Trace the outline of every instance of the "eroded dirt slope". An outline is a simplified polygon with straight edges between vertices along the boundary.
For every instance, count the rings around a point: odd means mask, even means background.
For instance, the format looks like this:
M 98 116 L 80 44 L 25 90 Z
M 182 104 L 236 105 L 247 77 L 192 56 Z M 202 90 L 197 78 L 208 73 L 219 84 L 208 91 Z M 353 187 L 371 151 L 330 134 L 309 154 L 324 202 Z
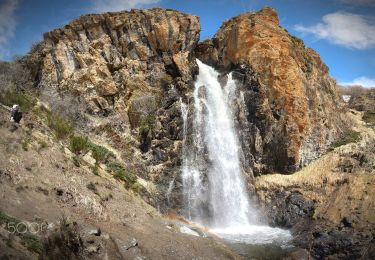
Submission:
M 135 193 L 124 188 L 124 184 L 99 167 L 99 177 L 93 174 L 90 164 L 83 161 L 80 167 L 74 165 L 71 154 L 63 142 L 56 140 L 40 118 L 32 113 L 26 114 L 24 122 L 19 127 L 8 121 L 8 113 L 1 109 L 0 114 L 0 212 L 0 257 L 7 259 L 38 259 L 38 252 L 43 252 L 43 237 L 50 235 L 50 240 L 64 215 L 70 226 L 77 226 L 77 232 L 82 242 L 70 243 L 72 253 L 76 247 L 79 256 L 86 258 L 101 259 L 192 259 L 234 259 L 238 258 L 230 250 L 213 239 L 197 237 L 180 233 L 174 221 L 163 218 L 158 211 L 147 204 Z M 11 234 L 8 224 L 12 219 L 17 223 L 34 223 L 34 229 L 43 223 L 49 225 L 45 232 L 38 232 L 27 237 L 20 234 Z

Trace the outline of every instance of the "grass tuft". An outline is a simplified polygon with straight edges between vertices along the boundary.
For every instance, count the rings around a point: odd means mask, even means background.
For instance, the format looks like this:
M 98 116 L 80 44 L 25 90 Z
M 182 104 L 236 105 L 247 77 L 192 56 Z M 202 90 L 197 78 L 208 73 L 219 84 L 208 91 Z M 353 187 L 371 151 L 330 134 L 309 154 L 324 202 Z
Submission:
M 137 180 L 137 175 L 132 172 L 126 169 L 125 168 L 124 166 L 117 162 L 111 162 L 107 164 L 107 166 L 108 170 L 113 173 L 113 177 L 117 179 L 121 180 L 125 182 L 125 186 L 126 188 L 130 188 L 135 184 Z
M 375 111 L 366 111 L 363 116 L 363 120 L 367 123 L 372 125 L 375 124 Z
M 90 149 L 92 152 L 92 156 L 95 160 L 97 165 L 98 164 L 102 162 L 105 162 L 109 157 L 114 156 L 114 154 L 106 148 L 102 146 L 94 144 L 90 142 L 89 145 Z
M 49 112 L 47 116 L 47 124 L 50 128 L 54 130 L 56 138 L 59 139 L 64 139 L 70 136 L 73 132 L 73 128 L 70 123 L 70 122 L 63 118 L 59 115 L 57 113 Z
M 333 148 L 336 148 L 350 143 L 354 143 L 359 141 L 361 140 L 361 136 L 359 132 L 351 130 L 344 133 L 344 134 L 341 138 L 335 141 L 332 145 Z
M 70 137 L 70 147 L 71 151 L 77 155 L 83 152 L 86 152 L 90 147 L 90 142 L 88 138 L 89 137 L 83 137 L 78 135 L 74 135 Z
M 6 90 L 0 93 L 0 102 L 10 107 L 12 107 L 14 104 L 18 104 L 21 109 L 21 111 L 26 112 L 30 111 L 35 105 L 36 103 L 36 99 L 29 94 L 23 91 L 10 90 Z

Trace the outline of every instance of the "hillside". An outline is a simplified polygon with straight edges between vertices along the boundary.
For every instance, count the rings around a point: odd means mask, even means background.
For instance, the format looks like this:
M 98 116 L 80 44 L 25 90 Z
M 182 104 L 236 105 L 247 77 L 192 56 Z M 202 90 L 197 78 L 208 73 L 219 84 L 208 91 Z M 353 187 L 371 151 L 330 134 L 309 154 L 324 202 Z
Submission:
M 15 259 L 239 259 L 243 257 L 253 259 L 368 259 L 374 256 L 375 230 L 374 160 L 373 95 L 353 97 L 349 105 L 344 103 L 336 83 L 318 54 L 280 26 L 278 15 L 274 9 L 267 7 L 257 12 L 245 13 L 225 21 L 212 39 L 199 42 L 200 30 L 199 17 L 173 10 L 158 8 L 84 15 L 59 28 L 44 34 L 44 39 L 25 56 L 11 63 L 0 63 L 1 81 L 0 102 L 8 106 L 18 103 L 25 115 L 20 125 L 9 121 L 9 112 L 0 107 L 0 179 L 0 258 Z M 245 225 L 250 218 L 259 226 L 289 229 L 294 239 L 288 245 L 232 243 L 208 232 L 217 214 L 217 203 L 226 224 L 241 211 Z M 192 207 L 204 221 L 198 226 L 188 212 Z M 252 206 L 242 207 L 241 201 Z
M 98 173 L 94 174 L 95 160 L 88 155 L 80 160 L 80 166 L 75 165 L 74 155 L 70 150 L 69 142 L 56 139 L 55 133 L 45 123 L 43 114 L 31 111 L 25 115 L 25 119 L 21 125 L 15 125 L 9 121 L 7 112 L 0 110 L 0 131 L 1 137 L 0 150 L 2 155 L 0 159 L 0 258 L 5 259 L 38 259 L 38 253 L 51 259 L 79 259 L 83 258 L 98 259 L 188 259 L 190 254 L 203 259 L 237 259 L 236 255 L 218 241 L 180 233 L 180 227 L 188 225 L 175 219 L 163 218 L 157 210 L 143 201 L 136 191 L 128 190 L 124 187 L 125 182 L 114 177 L 103 164 L 99 165 Z M 60 223 L 65 218 L 69 226 L 60 227 Z

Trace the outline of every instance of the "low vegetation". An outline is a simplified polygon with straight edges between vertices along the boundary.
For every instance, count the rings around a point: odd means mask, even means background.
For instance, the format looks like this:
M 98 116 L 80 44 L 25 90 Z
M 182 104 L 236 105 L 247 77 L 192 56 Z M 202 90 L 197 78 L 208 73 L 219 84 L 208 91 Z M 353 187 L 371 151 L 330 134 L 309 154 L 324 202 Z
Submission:
M 40 93 L 39 99 L 44 103 L 49 104 L 49 110 L 54 112 L 54 114 L 58 114 L 60 118 L 62 118 L 67 121 L 68 121 L 70 125 L 76 128 L 84 129 L 88 125 L 88 121 L 85 112 L 86 108 L 83 101 L 82 103 L 79 98 L 65 93 L 63 97 L 58 95 L 55 96 L 48 93 Z
M 147 136 L 150 131 L 154 131 L 153 130 L 155 126 L 156 119 L 155 115 L 146 115 L 141 121 L 139 128 L 139 132 L 140 136 Z
M 363 120 L 367 123 L 373 125 L 375 124 L 375 111 L 366 111 L 363 116 Z
M 290 39 L 291 37 L 292 43 L 296 46 L 300 46 L 304 47 L 305 45 L 302 39 L 299 38 L 293 35 L 289 34 Z
M 19 59 L 12 62 L 0 62 L 0 101 L 1 103 L 10 107 L 15 104 L 18 104 L 23 112 L 27 112 L 36 104 L 36 100 L 33 94 L 35 91 L 33 78 L 28 67 L 25 65 L 23 60 Z
M 92 156 L 95 160 L 97 165 L 98 164 L 104 162 L 110 157 L 114 157 L 113 153 L 106 148 L 102 146 L 93 143 L 87 138 L 89 137 L 84 137 L 77 135 L 72 135 L 70 138 L 70 150 L 77 155 L 90 151 L 92 152 Z
M 5 223 L 5 229 L 9 230 L 9 226 L 8 223 L 11 223 L 15 225 L 19 224 L 21 221 L 13 217 L 9 216 L 4 213 L 0 211 L 0 225 L 4 225 Z
M 26 92 L 14 90 L 8 90 L 10 89 L 6 90 L 5 90 L 0 93 L 0 102 L 5 105 L 10 107 L 14 105 L 14 104 L 18 104 L 20 107 L 21 111 L 26 112 L 30 111 L 34 106 L 36 103 L 36 99 Z
M 125 183 L 126 188 L 130 188 L 135 187 L 137 179 L 137 178 L 136 174 L 128 170 L 121 164 L 117 162 L 109 162 L 107 165 L 107 169 L 112 173 L 114 178 L 124 181 Z
M 74 154 L 78 155 L 80 154 L 88 151 L 90 147 L 90 142 L 88 138 L 89 137 L 83 137 L 78 135 L 74 135 L 70 137 L 70 149 Z
M 21 244 L 25 246 L 28 250 L 35 253 L 40 254 L 43 252 L 44 248 L 42 243 L 40 239 L 36 236 L 32 234 L 28 233 L 25 234 L 21 236 Z
M 24 151 L 28 151 L 30 143 L 31 143 L 31 139 L 30 138 L 26 138 L 22 140 L 21 144 Z
M 94 144 L 90 142 L 89 142 L 91 153 L 92 151 L 92 156 L 95 160 L 97 165 L 100 163 L 105 162 L 109 157 L 114 156 L 113 153 L 106 148 L 102 146 Z
M 171 86 L 173 82 L 173 77 L 171 75 L 167 74 L 165 74 L 160 80 L 161 86 L 164 86 L 162 87 L 167 88 Z
M 83 243 L 77 223 L 73 222 L 70 223 L 64 216 L 60 221 L 59 227 L 54 230 L 52 234 L 51 234 L 45 239 L 43 247 L 44 247 L 43 256 L 45 256 L 41 259 L 81 259 L 83 255 L 83 251 L 84 247 Z
M 0 225 L 4 225 L 5 229 L 17 236 L 20 237 L 21 244 L 26 247 L 29 251 L 39 254 L 42 253 L 43 249 L 43 245 L 39 238 L 33 234 L 29 232 L 29 231 L 25 223 L 20 220 L 13 217 L 9 216 L 4 213 L 0 211 Z
M 47 115 L 47 125 L 53 130 L 54 130 L 56 138 L 59 139 L 64 139 L 68 137 L 73 134 L 73 128 L 69 121 L 63 118 L 58 114 L 53 112 L 48 112 Z
M 361 140 L 361 136 L 359 132 L 351 130 L 343 134 L 343 136 L 339 139 L 335 141 L 332 145 L 332 148 L 334 148 L 342 146 L 350 143 L 354 143 L 359 141 Z
M 139 128 L 139 140 L 141 144 L 140 149 L 144 152 L 148 151 L 151 145 L 151 141 L 153 133 L 155 127 L 156 119 L 155 115 L 151 114 L 142 118 Z
M 357 85 L 352 85 L 354 86 L 339 86 L 339 91 L 340 95 L 349 95 L 353 97 L 364 95 L 368 94 L 370 90 L 361 86 Z

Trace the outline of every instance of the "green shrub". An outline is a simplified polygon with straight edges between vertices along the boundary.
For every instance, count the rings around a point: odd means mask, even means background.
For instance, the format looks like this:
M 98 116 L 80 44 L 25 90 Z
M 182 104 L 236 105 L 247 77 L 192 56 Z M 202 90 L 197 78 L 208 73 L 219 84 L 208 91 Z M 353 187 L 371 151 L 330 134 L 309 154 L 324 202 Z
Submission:
M 73 163 L 76 167 L 80 167 L 80 158 L 77 156 L 75 156 L 71 159 L 73 159 Z
M 92 157 L 95 159 L 96 163 L 97 164 L 98 164 L 105 161 L 111 156 L 113 156 L 113 153 L 106 148 L 102 146 L 94 144 L 90 142 L 90 149 L 92 152 Z
M 94 175 L 99 176 L 99 168 L 97 164 L 95 164 L 95 165 L 92 169 Z
M 28 232 L 27 229 L 26 225 L 20 225 L 23 223 L 22 221 L 7 215 L 4 213 L 0 211 L 0 225 L 6 224 L 4 228 L 11 232 L 15 231 L 14 230 L 14 227 L 17 227 L 15 234 L 15 235 L 20 237 L 21 238 L 21 242 L 28 250 L 40 254 L 43 250 L 43 246 L 40 240 L 34 235 Z
M 38 254 L 42 253 L 44 248 L 42 243 L 39 238 L 32 234 L 26 233 L 21 236 L 21 243 L 30 251 Z
M 48 145 L 46 141 L 42 140 L 38 140 L 38 143 L 40 147 L 39 146 L 39 150 L 43 149 L 47 147 L 48 147 Z
M 169 74 L 165 74 L 161 79 L 160 81 L 162 86 L 165 87 L 169 87 L 173 82 L 173 77 Z
M 107 164 L 108 170 L 112 172 L 114 178 L 124 181 L 126 183 L 124 187 L 129 188 L 136 183 L 137 177 L 133 172 L 127 170 L 124 166 L 117 162 L 111 162 Z
M 375 123 L 375 111 L 366 111 L 363 116 L 363 119 L 366 123 L 373 124 Z
M 23 139 L 21 143 L 22 147 L 24 151 L 28 151 L 29 144 L 31 143 L 31 139 L 27 138 L 25 139 Z
M 360 139 L 361 141 L 361 137 L 360 133 L 352 130 L 350 130 L 343 134 L 343 136 L 339 139 L 335 141 L 332 145 L 333 148 L 339 147 L 350 143 L 354 143 L 359 141 Z
M 0 225 L 6 224 L 10 223 L 15 226 L 21 222 L 21 221 L 17 219 L 7 215 L 4 213 L 0 211 Z M 5 225 L 5 228 L 7 229 L 10 227 L 7 225 Z
M 130 188 L 131 188 L 131 191 L 132 189 L 135 193 L 139 193 L 140 189 L 141 191 L 142 186 L 137 182 L 136 182 L 132 184 Z
M 141 136 L 146 136 L 151 130 L 152 132 L 155 126 L 156 119 L 155 115 L 146 115 L 141 121 L 140 127 L 139 128 L 139 132 Z
M 299 46 L 299 45 L 304 47 L 304 43 L 303 40 L 293 35 L 289 34 L 290 39 L 291 37 L 292 42 L 295 46 Z
M 54 130 L 56 138 L 59 139 L 64 139 L 69 136 L 73 133 L 73 128 L 70 123 L 59 115 L 55 113 L 51 112 L 49 112 L 47 116 L 47 124 L 50 128 Z
M 83 251 L 85 247 L 81 235 L 81 230 L 77 223 L 68 221 L 64 215 L 60 221 L 60 225 L 49 234 L 44 240 L 43 248 L 44 248 L 43 252 L 40 259 L 84 259 L 83 255 Z
M 85 137 L 73 135 L 73 136 L 70 137 L 70 147 L 71 151 L 77 155 L 81 153 L 82 152 L 86 152 L 90 147 L 90 142 L 88 138 L 89 137 Z
M 36 99 L 26 92 L 13 90 L 4 90 L 4 91 L 0 93 L 0 102 L 10 107 L 11 107 L 15 104 L 18 104 L 21 110 L 21 111 L 26 112 L 30 111 L 35 105 L 36 103 Z

